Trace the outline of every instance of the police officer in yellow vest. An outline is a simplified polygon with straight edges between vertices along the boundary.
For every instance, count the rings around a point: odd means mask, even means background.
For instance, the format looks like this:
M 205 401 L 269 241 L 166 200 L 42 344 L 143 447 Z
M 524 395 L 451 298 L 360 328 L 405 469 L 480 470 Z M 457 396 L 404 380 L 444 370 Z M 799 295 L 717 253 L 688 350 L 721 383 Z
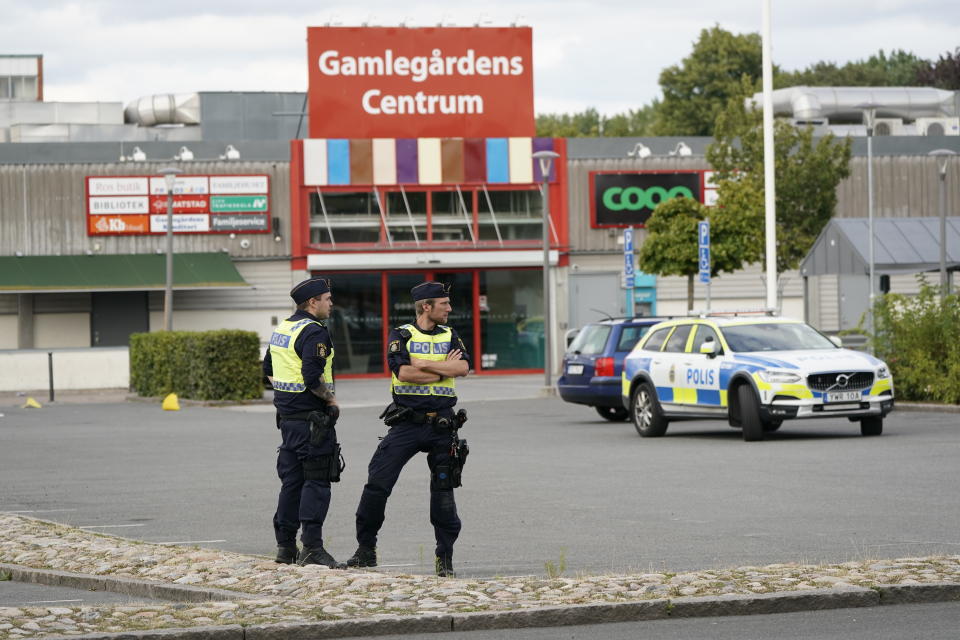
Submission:
M 418 452 L 427 453 L 427 462 L 431 473 L 430 521 L 434 528 L 436 541 L 436 573 L 442 576 L 454 576 L 452 563 L 453 547 L 461 528 L 452 489 L 460 483 L 450 483 L 450 470 L 456 466 L 455 456 L 451 456 L 451 436 L 455 417 L 453 409 L 457 401 L 454 378 L 466 376 L 470 367 L 470 359 L 462 341 L 455 330 L 445 325 L 451 308 L 448 290 L 441 283 L 425 282 L 412 289 L 417 321 L 393 329 L 388 338 L 386 358 L 392 377 L 391 387 L 393 402 L 381 416 L 390 427 L 369 462 L 368 477 L 356 514 L 358 549 L 345 565 L 351 567 L 369 567 L 377 565 L 376 548 L 378 533 L 384 521 L 386 503 L 404 465 Z
M 341 464 L 334 426 L 339 413 L 334 391 L 333 368 L 334 351 L 330 334 L 323 321 L 330 316 L 332 301 L 329 281 L 322 278 L 311 278 L 296 285 L 289 293 L 297 305 L 297 311 L 275 328 L 263 364 L 263 371 L 273 385 L 278 427 L 283 440 L 278 450 L 277 471 L 282 484 L 273 522 L 278 549 L 276 563 L 318 564 L 334 567 L 338 564 L 322 546 L 322 528 L 330 503 L 332 481 L 338 481 Z M 295 537 L 300 528 L 303 549 L 298 551 Z

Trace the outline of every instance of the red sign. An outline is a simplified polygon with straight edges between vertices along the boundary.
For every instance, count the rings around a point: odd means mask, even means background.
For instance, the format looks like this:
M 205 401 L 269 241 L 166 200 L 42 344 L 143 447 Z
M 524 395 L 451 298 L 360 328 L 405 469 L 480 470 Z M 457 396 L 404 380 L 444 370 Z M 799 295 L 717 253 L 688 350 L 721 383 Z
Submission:
M 150 233 L 150 215 L 114 215 L 110 216 L 88 215 L 88 235 L 141 235 Z
M 173 211 L 175 214 L 182 213 L 207 213 L 209 210 L 209 197 L 205 195 L 175 195 L 173 198 Z M 167 196 L 150 196 L 150 212 L 154 214 L 167 213 Z
M 536 133 L 533 106 L 532 29 L 528 27 L 490 28 L 308 27 L 309 124 L 311 138 L 516 137 L 531 137 Z

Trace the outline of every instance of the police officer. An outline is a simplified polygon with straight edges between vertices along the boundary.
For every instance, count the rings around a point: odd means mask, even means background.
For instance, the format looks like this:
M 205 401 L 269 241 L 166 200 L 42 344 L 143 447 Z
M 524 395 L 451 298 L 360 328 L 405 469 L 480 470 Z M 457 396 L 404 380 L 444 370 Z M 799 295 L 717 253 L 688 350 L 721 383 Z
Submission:
M 312 278 L 295 285 L 290 294 L 297 306 L 296 312 L 278 325 L 273 333 L 263 363 L 263 371 L 272 383 L 278 424 L 283 442 L 278 449 L 277 470 L 281 483 L 277 509 L 273 521 L 278 548 L 275 562 L 286 564 L 320 564 L 333 568 L 338 564 L 322 545 L 322 528 L 329 506 L 331 494 L 330 482 L 339 480 L 340 456 L 333 426 L 339 413 L 335 395 L 332 369 L 334 352 L 330 334 L 323 320 L 330 316 L 332 301 L 329 281 L 322 278 Z M 303 547 L 298 553 L 296 537 L 299 528 Z
M 384 521 L 386 503 L 404 465 L 418 452 L 426 453 L 431 474 L 430 520 L 434 528 L 436 541 L 436 574 L 442 576 L 453 576 L 453 547 L 461 528 L 449 476 L 451 461 L 451 432 L 456 396 L 454 378 L 466 376 L 470 367 L 470 359 L 463 343 L 456 331 L 445 325 L 451 309 L 448 290 L 438 282 L 423 282 L 412 289 L 417 321 L 393 329 L 389 335 L 386 358 L 392 376 L 391 389 L 394 402 L 384 413 L 386 423 L 392 425 L 369 462 L 368 477 L 356 514 L 358 549 L 346 563 L 347 567 L 371 567 L 377 564 L 376 550 L 377 536 Z

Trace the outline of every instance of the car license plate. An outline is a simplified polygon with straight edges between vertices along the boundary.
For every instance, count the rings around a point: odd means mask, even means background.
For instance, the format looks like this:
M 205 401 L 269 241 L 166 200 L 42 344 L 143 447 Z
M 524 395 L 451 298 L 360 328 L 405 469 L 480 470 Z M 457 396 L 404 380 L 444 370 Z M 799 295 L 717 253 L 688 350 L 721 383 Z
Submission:
M 585 367 L 581 364 L 572 364 L 567 366 L 567 375 L 582 375 Z
M 844 391 L 840 392 L 827 392 L 826 397 L 826 402 L 830 403 L 837 402 L 855 402 L 861 400 L 861 393 L 857 391 Z

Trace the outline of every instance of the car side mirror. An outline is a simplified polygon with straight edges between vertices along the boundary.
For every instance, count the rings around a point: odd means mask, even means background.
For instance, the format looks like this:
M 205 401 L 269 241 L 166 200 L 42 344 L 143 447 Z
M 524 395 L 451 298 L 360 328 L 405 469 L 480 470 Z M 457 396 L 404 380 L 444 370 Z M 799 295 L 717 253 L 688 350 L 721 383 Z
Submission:
M 703 343 L 700 347 L 700 353 L 707 355 L 708 358 L 713 358 L 717 356 L 718 352 L 718 346 L 715 340 L 708 340 Z
M 841 337 L 839 336 L 829 336 L 830 341 L 834 343 L 837 347 L 843 347 L 843 342 Z

